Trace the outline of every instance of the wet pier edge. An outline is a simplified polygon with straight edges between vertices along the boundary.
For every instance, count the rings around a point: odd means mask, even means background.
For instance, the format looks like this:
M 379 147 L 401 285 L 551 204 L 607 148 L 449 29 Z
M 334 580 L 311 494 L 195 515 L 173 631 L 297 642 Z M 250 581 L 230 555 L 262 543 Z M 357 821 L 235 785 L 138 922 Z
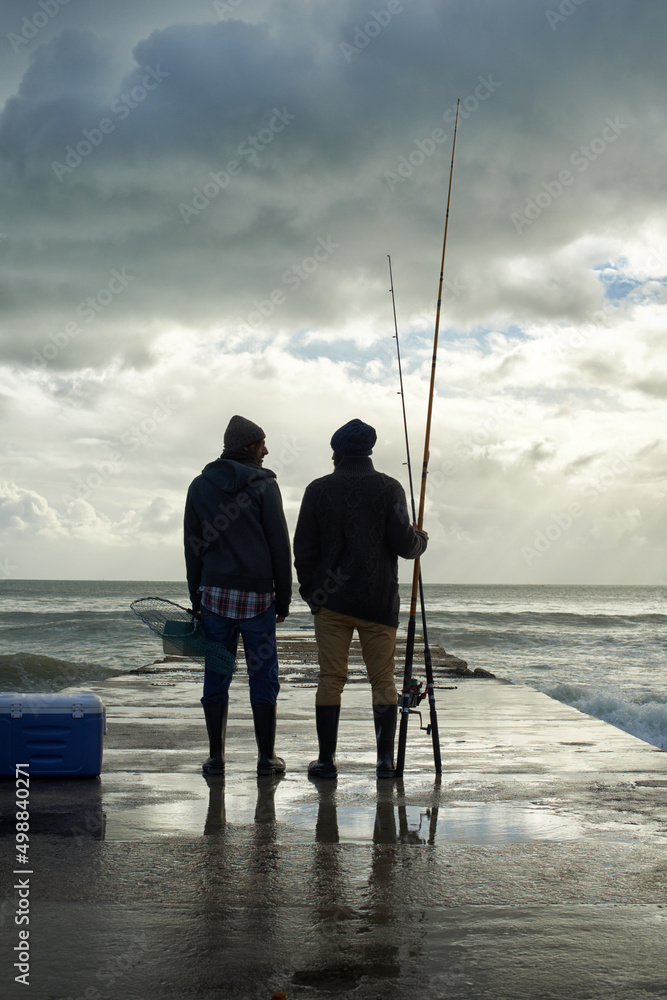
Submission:
M 32 779 L 30 799 L 30 988 L 14 981 L 17 953 L 14 780 L 0 781 L 2 855 L 0 980 L 2 996 L 83 1000 L 194 1000 L 334 997 L 415 1000 L 586 998 L 662 1000 L 667 996 L 667 754 L 525 686 L 465 675 L 438 650 L 434 660 L 443 770 L 435 776 L 431 739 L 411 716 L 404 778 L 376 782 L 370 691 L 356 649 L 341 714 L 337 781 L 310 781 L 306 765 L 317 754 L 313 707 L 316 672 L 312 633 L 281 628 L 281 681 L 276 750 L 288 763 L 284 778 L 256 778 L 253 727 L 243 672 L 233 680 L 224 778 L 202 778 L 207 739 L 200 704 L 201 666 L 174 658 L 91 686 L 104 700 L 109 721 L 100 779 Z

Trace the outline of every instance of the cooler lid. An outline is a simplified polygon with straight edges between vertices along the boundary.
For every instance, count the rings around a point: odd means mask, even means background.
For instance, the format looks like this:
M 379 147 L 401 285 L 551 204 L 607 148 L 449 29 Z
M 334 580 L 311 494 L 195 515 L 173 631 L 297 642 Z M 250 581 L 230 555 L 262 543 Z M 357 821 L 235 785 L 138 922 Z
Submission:
M 101 716 L 104 712 L 104 706 L 100 697 L 91 691 L 73 691 L 38 693 L 0 692 L 0 715 L 8 715 L 14 718 L 20 718 L 26 715 L 70 715 L 75 718 Z

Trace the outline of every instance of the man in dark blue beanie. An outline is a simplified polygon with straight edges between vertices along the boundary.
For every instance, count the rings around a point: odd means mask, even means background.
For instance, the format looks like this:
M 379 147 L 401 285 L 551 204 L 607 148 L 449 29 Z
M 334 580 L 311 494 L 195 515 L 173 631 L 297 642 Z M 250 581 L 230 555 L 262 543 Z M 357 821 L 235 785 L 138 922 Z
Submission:
M 335 432 L 331 439 L 331 446 L 335 455 L 342 457 L 369 457 L 376 442 L 377 436 L 375 429 L 359 419 L 355 418 L 344 425 Z
M 373 427 L 356 418 L 337 429 L 332 438 L 334 472 L 312 482 L 305 490 L 294 539 L 295 564 L 302 596 L 313 611 L 320 672 L 316 700 L 316 722 L 320 756 L 308 766 L 312 777 L 336 778 L 335 754 L 342 692 L 347 679 L 349 647 L 356 628 L 371 685 L 378 756 L 376 771 L 378 779 L 395 777 L 393 756 L 398 696 L 394 680 L 396 635 L 399 607 L 397 556 L 412 560 L 425 552 L 428 535 L 412 526 L 404 490 L 398 481 L 375 470 L 370 455 L 378 437 Z

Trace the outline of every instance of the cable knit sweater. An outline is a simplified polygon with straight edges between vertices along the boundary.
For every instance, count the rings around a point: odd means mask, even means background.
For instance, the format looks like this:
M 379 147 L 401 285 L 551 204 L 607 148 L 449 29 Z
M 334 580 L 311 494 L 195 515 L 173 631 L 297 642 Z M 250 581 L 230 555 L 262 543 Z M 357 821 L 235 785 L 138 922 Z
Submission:
M 322 606 L 334 611 L 391 626 L 397 626 L 399 605 L 397 556 L 414 560 L 426 550 L 426 536 L 412 527 L 404 490 L 398 481 L 375 470 L 371 458 L 348 457 L 340 460 L 333 473 L 312 482 L 306 489 L 300 511 L 294 539 L 295 564 L 302 596 L 314 613 Z

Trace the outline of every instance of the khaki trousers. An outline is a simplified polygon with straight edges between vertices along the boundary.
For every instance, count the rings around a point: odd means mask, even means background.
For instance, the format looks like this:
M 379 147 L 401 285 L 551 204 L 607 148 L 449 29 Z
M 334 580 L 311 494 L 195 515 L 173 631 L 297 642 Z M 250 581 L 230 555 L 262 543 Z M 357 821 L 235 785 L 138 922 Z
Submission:
M 372 703 L 379 705 L 397 705 L 398 697 L 394 679 L 396 636 L 397 628 L 342 614 L 321 607 L 314 617 L 315 634 L 318 648 L 319 682 L 316 697 L 316 705 L 339 705 L 348 674 L 348 656 L 354 630 L 358 631 L 362 649 L 362 654 L 372 688 Z

